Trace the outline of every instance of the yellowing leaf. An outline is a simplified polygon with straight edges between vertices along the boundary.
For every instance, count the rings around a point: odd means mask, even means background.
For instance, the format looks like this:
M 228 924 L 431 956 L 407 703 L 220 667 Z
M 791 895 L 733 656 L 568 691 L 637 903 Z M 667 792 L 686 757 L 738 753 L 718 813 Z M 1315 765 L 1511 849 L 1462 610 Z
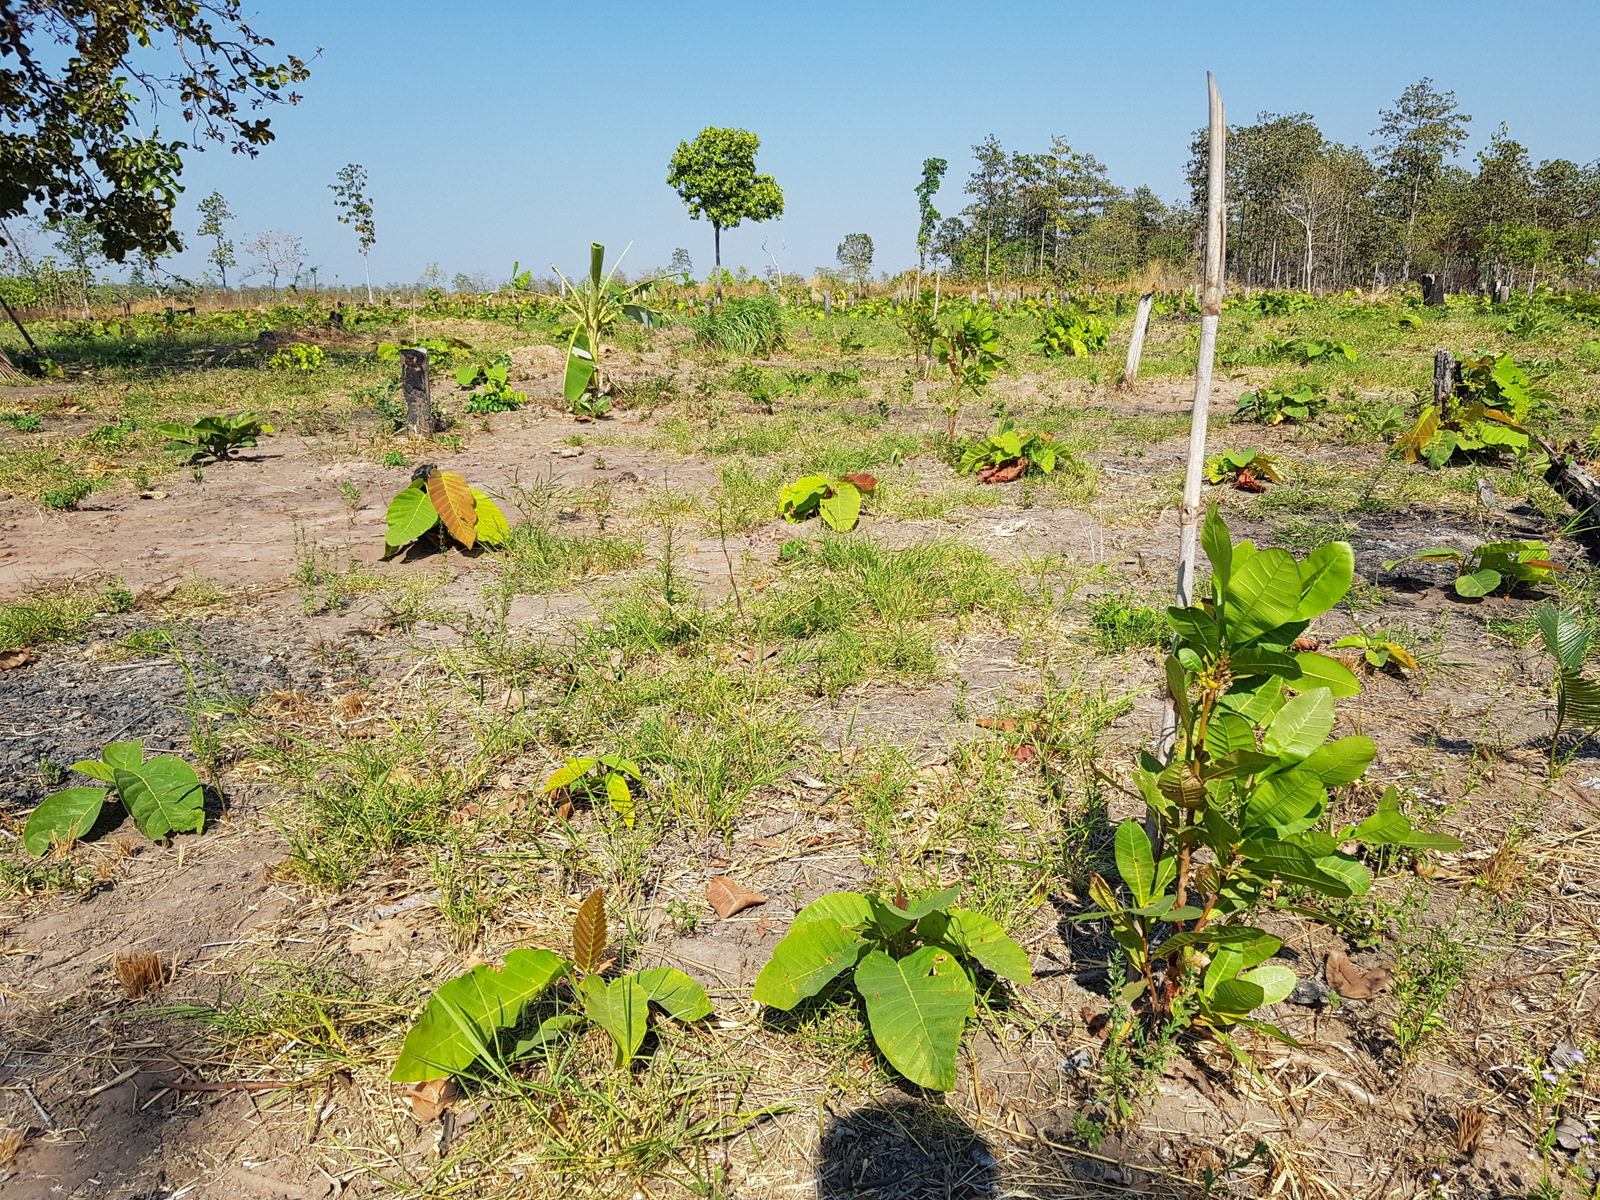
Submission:
M 607 793 L 613 808 L 622 815 L 628 828 L 633 828 L 635 821 L 635 807 L 633 798 L 626 779 L 619 771 L 609 771 L 605 778 Z
M 590 971 L 599 960 L 607 940 L 607 928 L 603 889 L 597 888 L 588 895 L 581 905 L 574 921 L 572 936 L 575 965 L 584 972 Z
M 486 495 L 474 488 L 471 492 L 474 501 L 477 540 L 492 545 L 502 545 L 510 535 L 509 523 L 497 505 Z
M 473 492 L 462 476 L 454 472 L 436 470 L 429 473 L 427 481 L 428 497 L 449 533 L 467 549 L 471 549 L 477 541 L 477 515 Z

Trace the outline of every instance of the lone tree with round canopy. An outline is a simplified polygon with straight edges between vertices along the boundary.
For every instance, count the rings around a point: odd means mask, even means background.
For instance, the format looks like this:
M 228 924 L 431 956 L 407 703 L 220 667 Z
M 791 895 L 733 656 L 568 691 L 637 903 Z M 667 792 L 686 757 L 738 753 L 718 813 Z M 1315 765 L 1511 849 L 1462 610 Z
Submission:
M 744 130 L 707 127 L 691 142 L 681 142 L 671 159 L 667 181 L 684 201 L 692 219 L 708 219 L 714 227 L 717 297 L 722 300 L 722 269 L 720 253 L 720 236 L 723 229 L 736 227 L 744 220 L 762 221 L 783 215 L 783 193 L 773 176 L 755 173 L 755 156 L 760 144 L 759 136 Z

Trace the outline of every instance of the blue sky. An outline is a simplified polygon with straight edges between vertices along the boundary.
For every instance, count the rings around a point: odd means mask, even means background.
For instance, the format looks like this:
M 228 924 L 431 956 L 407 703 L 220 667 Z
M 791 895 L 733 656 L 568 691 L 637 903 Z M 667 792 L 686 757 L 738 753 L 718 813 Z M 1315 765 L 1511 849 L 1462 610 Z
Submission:
M 724 265 L 764 268 L 763 235 L 787 272 L 810 273 L 852 231 L 873 236 L 878 270 L 915 265 L 913 188 L 925 156 L 950 159 L 940 210 L 959 211 L 973 143 L 993 132 L 1008 149 L 1043 150 L 1054 133 L 1101 160 L 1123 187 L 1146 183 L 1168 200 L 1181 197 L 1189 134 L 1205 120 L 1204 71 L 1215 70 L 1232 122 L 1266 111 L 1310 111 L 1331 138 L 1368 144 L 1379 111 L 1422 75 L 1453 91 L 1473 118 L 1471 154 L 1503 120 L 1537 158 L 1600 159 L 1600 106 L 1592 86 L 1600 4 L 1571 2 L 1221 3 L 1209 11 L 1193 4 L 898 3 L 541 3 L 287 0 L 262 5 L 255 23 L 284 49 L 303 54 L 323 47 L 299 107 L 272 114 L 278 140 L 255 161 L 214 151 L 191 157 L 177 224 L 192 234 L 195 203 L 215 187 L 231 202 L 235 243 L 268 228 L 302 235 L 324 280 L 360 281 L 354 233 L 336 223 L 328 183 L 347 161 L 368 167 L 379 230 L 372 258 L 374 282 L 414 280 L 427 265 L 505 277 L 514 258 L 543 275 L 549 263 L 580 270 L 590 240 L 632 249 L 624 266 L 636 270 L 665 263 L 676 246 L 688 247 L 700 275 L 712 265 L 711 228 L 690 219 L 664 179 L 673 147 L 708 124 L 751 128 L 763 138 L 758 164 L 785 188 L 784 220 L 725 233 Z M 198 276 L 201 251 L 190 249 L 178 269 Z

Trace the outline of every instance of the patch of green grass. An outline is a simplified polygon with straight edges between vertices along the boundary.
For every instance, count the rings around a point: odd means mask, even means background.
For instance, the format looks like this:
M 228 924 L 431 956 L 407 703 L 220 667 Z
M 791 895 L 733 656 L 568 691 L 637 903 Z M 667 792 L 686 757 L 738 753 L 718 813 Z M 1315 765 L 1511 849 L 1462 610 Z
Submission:
M 611 573 L 638 565 L 643 560 L 643 545 L 636 535 L 598 533 L 592 534 L 566 533 L 541 522 L 521 522 L 514 527 L 500 554 L 503 579 L 519 593 L 538 594 L 583 577 Z
M 0 605 L 0 647 L 30 646 L 50 642 L 79 641 L 93 621 L 96 612 L 105 611 L 102 594 L 73 586 L 40 590 L 20 600 Z
M 1450 1002 L 1469 978 L 1476 961 L 1473 953 L 1464 943 L 1459 931 L 1436 926 L 1419 942 L 1407 948 L 1400 957 L 1395 974 L 1394 998 L 1397 1008 L 1391 1024 L 1396 1052 L 1403 1062 L 1413 1059 L 1430 1041 L 1449 1029 L 1446 1016 Z
M 1120 654 L 1136 647 L 1165 645 L 1171 641 L 1172 633 L 1162 614 L 1152 607 L 1134 602 L 1126 595 L 1107 593 L 1097 598 L 1089 610 L 1089 622 L 1099 649 L 1108 654 Z

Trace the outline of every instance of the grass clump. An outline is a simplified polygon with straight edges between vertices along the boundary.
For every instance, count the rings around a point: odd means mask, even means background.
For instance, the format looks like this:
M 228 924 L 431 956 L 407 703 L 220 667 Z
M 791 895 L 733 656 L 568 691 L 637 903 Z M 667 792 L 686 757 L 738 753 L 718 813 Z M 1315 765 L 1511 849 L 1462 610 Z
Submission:
M 109 607 L 121 612 L 125 606 L 118 604 L 108 605 L 106 595 L 71 586 L 43 589 L 16 602 L 0 604 L 0 647 L 14 647 L 79 640 L 97 613 L 106 611 Z
M 504 580 L 519 593 L 540 593 L 576 578 L 608 573 L 637 565 L 643 559 L 643 548 L 638 536 L 615 536 L 603 534 L 562 534 L 539 522 L 526 522 L 515 526 L 502 549 Z
M 768 357 L 785 343 L 782 309 L 776 297 L 768 294 L 729 299 L 709 316 L 694 320 L 696 345 L 748 356 Z
M 1165 620 L 1155 608 L 1130 602 L 1126 596 L 1108 593 L 1099 597 L 1090 609 L 1089 620 L 1098 648 L 1108 654 L 1120 654 L 1137 647 L 1163 645 L 1170 637 Z

